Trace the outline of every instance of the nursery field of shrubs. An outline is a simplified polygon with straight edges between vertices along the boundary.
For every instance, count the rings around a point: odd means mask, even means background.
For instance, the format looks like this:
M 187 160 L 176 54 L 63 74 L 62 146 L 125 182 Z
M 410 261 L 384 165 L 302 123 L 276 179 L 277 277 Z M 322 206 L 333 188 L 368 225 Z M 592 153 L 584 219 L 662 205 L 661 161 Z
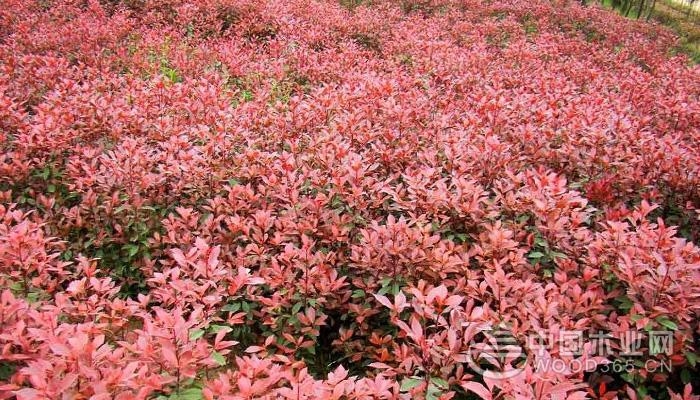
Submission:
M 120 400 L 133 399 L 272 399 L 693 400 L 700 399 L 700 70 L 679 52 L 676 34 L 658 24 L 628 20 L 598 6 L 555 0 L 1 0 L 0 5 L 0 399 Z

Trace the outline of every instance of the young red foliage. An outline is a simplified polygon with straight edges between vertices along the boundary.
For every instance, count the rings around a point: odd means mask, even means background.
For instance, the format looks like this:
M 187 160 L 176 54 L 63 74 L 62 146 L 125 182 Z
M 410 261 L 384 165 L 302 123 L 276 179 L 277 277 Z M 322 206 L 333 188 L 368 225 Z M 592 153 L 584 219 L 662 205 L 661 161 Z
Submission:
M 6 0 L 0 11 L 0 399 L 144 399 L 149 398 L 282 399 L 542 399 L 625 398 L 698 399 L 698 316 L 700 312 L 700 149 L 700 70 L 681 55 L 667 54 L 677 38 L 660 26 L 627 21 L 605 10 L 571 1 L 372 0 L 34 1 Z M 618 351 L 623 333 L 670 330 L 674 342 L 667 352 L 648 357 L 654 365 L 672 364 L 673 371 L 636 369 L 623 377 L 603 371 L 620 357 L 595 354 L 592 333 L 610 334 Z M 580 354 L 572 354 L 561 341 L 542 348 L 528 340 L 573 331 L 586 333 Z M 498 358 L 488 332 L 499 328 L 513 341 Z M 589 369 L 543 369 L 536 357 L 551 363 L 585 364 Z M 520 373 L 501 380 L 480 371 L 487 365 L 504 374 L 518 365 Z

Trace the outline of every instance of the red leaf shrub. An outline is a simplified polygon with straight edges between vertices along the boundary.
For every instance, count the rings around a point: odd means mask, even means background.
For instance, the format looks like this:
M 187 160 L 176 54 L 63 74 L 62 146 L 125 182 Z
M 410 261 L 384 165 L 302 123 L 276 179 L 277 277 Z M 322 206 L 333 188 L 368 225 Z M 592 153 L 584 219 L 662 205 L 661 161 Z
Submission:
M 35 399 L 409 399 L 552 399 L 614 398 L 697 399 L 699 394 L 700 232 L 700 112 L 698 70 L 684 56 L 667 54 L 677 38 L 659 26 L 624 20 L 606 11 L 569 2 L 437 0 L 416 1 L 84 0 L 27 1 L 7 0 L 0 14 L 0 398 Z M 573 331 L 582 334 L 577 352 L 565 340 Z M 624 355 L 631 343 L 642 358 Z

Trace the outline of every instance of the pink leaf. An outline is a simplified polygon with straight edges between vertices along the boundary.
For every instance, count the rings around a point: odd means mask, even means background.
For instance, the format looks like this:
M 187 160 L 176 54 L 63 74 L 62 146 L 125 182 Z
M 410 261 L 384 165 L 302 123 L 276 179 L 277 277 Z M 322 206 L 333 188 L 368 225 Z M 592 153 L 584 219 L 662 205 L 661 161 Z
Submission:
M 462 382 L 461 385 L 465 390 L 470 391 L 474 393 L 484 400 L 492 400 L 492 395 L 490 391 L 486 387 L 480 383 L 476 382 Z

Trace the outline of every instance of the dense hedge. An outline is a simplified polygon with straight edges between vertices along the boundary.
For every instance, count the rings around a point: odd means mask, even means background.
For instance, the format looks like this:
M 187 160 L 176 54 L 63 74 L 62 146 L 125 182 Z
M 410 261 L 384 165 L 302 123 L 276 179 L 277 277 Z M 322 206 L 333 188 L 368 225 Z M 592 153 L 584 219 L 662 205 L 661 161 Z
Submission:
M 700 290 L 699 211 L 700 207 L 700 70 L 673 53 L 676 37 L 661 27 L 627 20 L 597 8 L 553 1 L 406 0 L 402 1 L 228 0 L 181 1 L 5 0 L 0 15 L 0 398 L 37 399 L 413 399 L 697 399 Z M 641 357 L 625 357 L 624 337 L 639 333 Z M 581 332 L 582 347 L 573 352 L 561 339 L 566 332 Z M 657 331 L 669 332 L 662 352 L 650 340 Z M 600 333 L 609 335 L 610 352 L 596 351 Z M 509 346 L 491 343 L 497 328 Z M 556 338 L 536 347 L 531 339 Z

